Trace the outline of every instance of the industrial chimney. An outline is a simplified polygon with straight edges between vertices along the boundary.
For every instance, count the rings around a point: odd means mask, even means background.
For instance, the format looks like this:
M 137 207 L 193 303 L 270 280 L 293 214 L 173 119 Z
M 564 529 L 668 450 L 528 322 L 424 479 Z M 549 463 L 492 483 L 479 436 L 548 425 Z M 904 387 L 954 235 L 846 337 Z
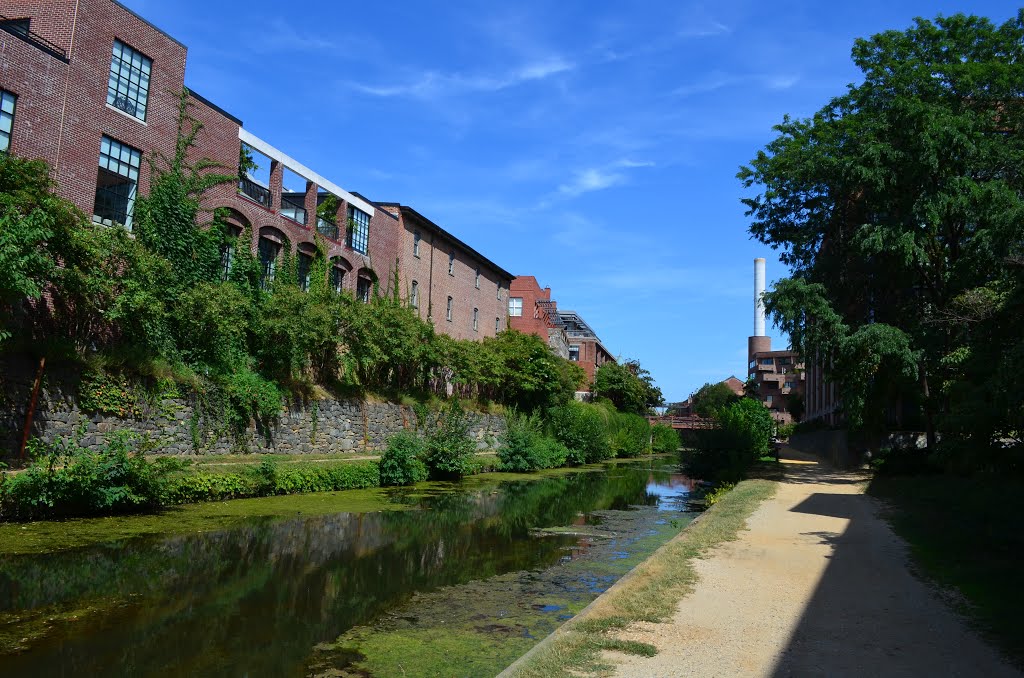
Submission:
M 763 300 L 763 295 L 765 292 L 765 272 L 766 260 L 763 258 L 754 258 L 754 331 L 753 335 L 760 337 L 765 336 L 765 312 Z
M 763 299 L 766 283 L 765 268 L 766 260 L 762 258 L 754 258 L 754 334 L 748 338 L 748 361 L 753 364 L 757 353 L 771 351 L 771 339 L 765 335 L 765 312 Z M 749 368 L 753 370 L 754 366 Z

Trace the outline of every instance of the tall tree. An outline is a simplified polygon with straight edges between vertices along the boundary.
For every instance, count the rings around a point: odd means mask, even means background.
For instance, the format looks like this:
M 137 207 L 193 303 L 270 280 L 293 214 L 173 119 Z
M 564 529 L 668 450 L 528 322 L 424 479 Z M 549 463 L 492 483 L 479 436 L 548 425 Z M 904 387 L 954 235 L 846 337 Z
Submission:
M 1005 316 L 1007 298 L 1020 289 L 1010 271 L 1020 256 L 1024 235 L 1024 15 L 1024 11 L 998 27 L 985 18 L 960 14 L 931 21 L 919 19 L 907 31 L 890 31 L 856 41 L 852 55 L 864 78 L 807 120 L 784 119 L 776 128 L 780 135 L 738 173 L 745 188 L 758 187 L 758 195 L 745 199 L 753 236 L 782 252 L 781 259 L 792 268 L 792 277 L 766 296 L 767 308 L 806 356 L 817 358 L 832 378 L 843 385 L 845 411 L 854 424 L 865 424 L 879 413 L 867 412 L 870 402 L 921 401 L 934 444 L 933 414 L 947 421 L 972 359 L 994 347 L 978 323 L 996 317 L 1019 331 L 1021 320 Z M 970 434 L 991 444 L 1008 430 L 1005 416 Z M 964 322 L 966 308 L 973 322 Z

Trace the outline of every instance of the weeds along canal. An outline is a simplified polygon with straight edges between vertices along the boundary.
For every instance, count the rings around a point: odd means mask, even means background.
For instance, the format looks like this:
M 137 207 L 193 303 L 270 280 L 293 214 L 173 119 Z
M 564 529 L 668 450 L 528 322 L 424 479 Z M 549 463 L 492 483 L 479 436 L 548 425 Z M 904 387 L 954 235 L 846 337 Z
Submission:
M 383 507 L 401 510 L 367 511 L 365 491 L 347 511 L 345 493 L 333 494 L 331 509 L 302 513 L 282 510 L 293 497 L 223 503 L 232 520 L 222 521 L 209 506 L 199 517 L 167 516 L 166 532 L 41 553 L 0 556 L 0 674 L 5 676 L 150 675 L 182 676 L 437 675 L 493 676 L 587 604 L 686 525 L 694 515 L 685 510 L 692 483 L 661 459 L 529 477 L 490 473 L 455 483 L 425 483 L 409 488 L 377 491 Z M 97 527 L 88 520 L 62 524 L 70 531 Z

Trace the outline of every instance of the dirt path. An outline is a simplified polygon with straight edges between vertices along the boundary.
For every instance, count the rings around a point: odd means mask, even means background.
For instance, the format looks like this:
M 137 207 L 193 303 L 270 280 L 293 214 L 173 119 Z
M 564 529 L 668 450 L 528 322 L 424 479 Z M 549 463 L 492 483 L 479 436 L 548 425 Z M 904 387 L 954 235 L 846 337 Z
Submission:
M 878 516 L 874 500 L 863 494 L 867 478 L 861 474 L 830 471 L 810 461 L 791 459 L 777 495 L 757 509 L 738 541 L 726 544 L 695 565 L 700 578 L 695 591 L 680 602 L 671 623 L 635 625 L 618 637 L 655 644 L 659 652 L 652 659 L 609 652 L 606 656 L 616 664 L 616 676 L 649 678 L 657 676 L 909 676 L 1020 676 L 963 624 L 929 587 L 914 577 L 908 569 L 906 546 Z

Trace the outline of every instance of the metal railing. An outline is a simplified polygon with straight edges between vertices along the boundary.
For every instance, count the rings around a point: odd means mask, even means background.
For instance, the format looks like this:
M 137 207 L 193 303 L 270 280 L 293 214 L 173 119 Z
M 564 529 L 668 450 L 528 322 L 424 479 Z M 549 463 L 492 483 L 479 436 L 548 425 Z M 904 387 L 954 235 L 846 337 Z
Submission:
M 272 195 L 270 190 L 247 178 L 239 178 L 238 192 L 242 194 L 268 209 L 272 209 Z
M 306 209 L 301 205 L 287 198 L 282 196 L 281 201 L 280 214 L 297 222 L 304 225 L 306 224 Z
M 317 222 L 317 231 L 322 235 L 335 241 L 339 240 L 339 229 L 337 224 L 333 221 L 318 215 Z
M 12 19 L 0 14 L 0 29 L 21 39 L 39 49 L 67 63 L 68 61 L 67 53 L 60 47 L 39 35 L 31 31 L 28 27 L 28 20 L 18 19 Z

